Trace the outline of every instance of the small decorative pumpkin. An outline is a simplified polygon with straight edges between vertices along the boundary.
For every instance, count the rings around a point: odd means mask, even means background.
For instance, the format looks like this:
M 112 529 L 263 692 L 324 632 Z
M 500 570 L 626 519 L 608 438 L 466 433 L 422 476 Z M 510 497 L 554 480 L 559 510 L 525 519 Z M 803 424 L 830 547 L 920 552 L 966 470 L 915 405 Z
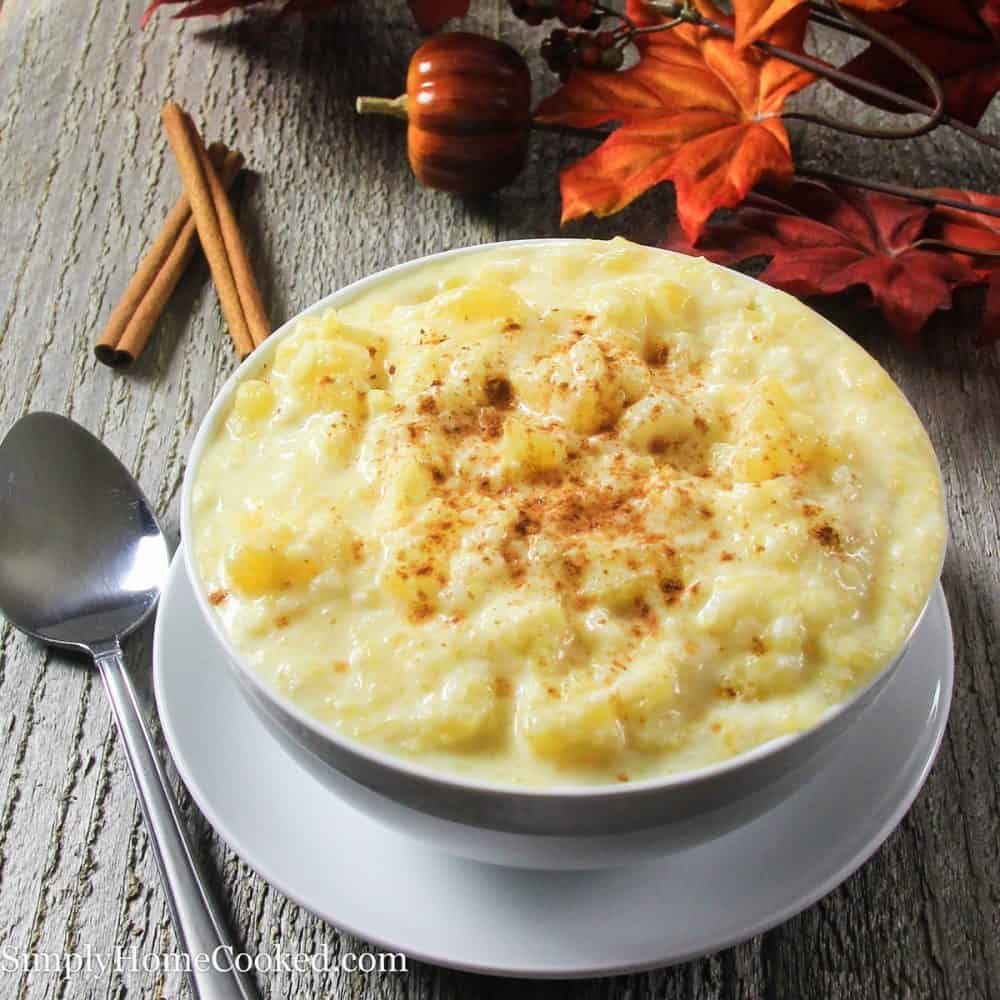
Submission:
M 523 168 L 531 123 L 531 77 L 524 59 L 510 46 L 491 38 L 473 33 L 455 32 L 433 36 L 415 51 L 408 68 L 406 94 L 393 100 L 363 97 L 357 99 L 357 112 L 395 115 L 408 120 L 408 153 L 411 167 L 420 184 L 457 194 L 480 194 L 497 190 L 511 181 Z

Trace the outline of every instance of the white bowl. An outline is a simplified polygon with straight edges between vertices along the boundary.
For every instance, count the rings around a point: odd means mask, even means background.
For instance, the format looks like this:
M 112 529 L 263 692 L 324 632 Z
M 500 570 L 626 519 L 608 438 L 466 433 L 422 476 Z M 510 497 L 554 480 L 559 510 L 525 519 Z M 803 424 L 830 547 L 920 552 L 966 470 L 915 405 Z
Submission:
M 781 737 L 728 760 L 690 772 L 625 784 L 542 788 L 486 783 L 460 778 L 398 758 L 332 731 L 266 684 L 233 646 L 210 605 L 192 553 L 192 492 L 201 457 L 229 408 L 236 384 L 257 374 L 301 318 L 344 305 L 364 291 L 432 261 L 507 246 L 568 243 L 572 240 L 527 240 L 457 249 L 389 268 L 327 296 L 285 324 L 248 358 L 223 386 L 199 428 L 186 468 L 181 505 L 182 552 L 202 613 L 224 651 L 245 698 L 283 747 L 332 791 L 374 818 L 450 852 L 483 861 L 520 867 L 583 868 L 630 863 L 713 838 L 755 818 L 811 779 L 836 750 L 837 740 L 880 694 L 900 661 L 916 626 L 895 657 L 852 697 L 829 710 L 817 724 L 800 733 Z

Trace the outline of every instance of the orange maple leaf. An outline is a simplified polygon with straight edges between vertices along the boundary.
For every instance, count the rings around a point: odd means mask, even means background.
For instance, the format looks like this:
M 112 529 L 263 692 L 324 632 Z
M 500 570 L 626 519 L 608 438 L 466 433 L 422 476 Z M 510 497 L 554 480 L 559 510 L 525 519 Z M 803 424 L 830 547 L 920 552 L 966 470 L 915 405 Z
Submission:
M 794 10 L 804 4 L 807 0 L 734 0 L 733 5 L 736 47 L 740 51 L 767 33 Z M 898 7 L 908 0 L 845 0 L 846 5 L 870 12 L 883 12 Z
M 604 216 L 620 210 L 651 186 L 670 179 L 676 187 L 678 219 L 693 242 L 714 210 L 739 204 L 757 182 L 766 177 L 789 177 L 793 171 L 789 140 L 779 114 L 787 97 L 813 81 L 813 75 L 786 62 L 751 50 L 738 54 L 732 42 L 702 27 L 684 23 L 665 31 L 639 36 L 640 61 L 624 72 L 576 71 L 559 91 L 542 102 L 536 110 L 538 120 L 586 128 L 616 120 L 621 124 L 599 148 L 562 172 L 563 222 L 591 212 Z M 800 50 L 807 16 L 804 8 L 784 20 L 768 37 L 773 43 Z M 726 18 L 705 0 L 697 0 L 704 15 L 722 21 Z M 629 1 L 630 15 L 640 22 L 644 17 L 640 3 Z

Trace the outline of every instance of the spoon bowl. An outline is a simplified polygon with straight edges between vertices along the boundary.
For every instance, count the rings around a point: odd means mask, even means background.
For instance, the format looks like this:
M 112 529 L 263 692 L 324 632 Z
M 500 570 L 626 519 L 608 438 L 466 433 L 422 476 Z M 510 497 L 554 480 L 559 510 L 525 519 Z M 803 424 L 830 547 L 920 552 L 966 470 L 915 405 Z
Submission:
M 100 644 L 126 635 L 139 626 L 154 609 L 169 566 L 168 546 L 156 519 L 135 480 L 104 444 L 77 423 L 54 413 L 39 412 L 28 415 L 16 423 L 0 446 L 0 609 L 12 624 L 30 635 L 56 645 L 90 652 Z

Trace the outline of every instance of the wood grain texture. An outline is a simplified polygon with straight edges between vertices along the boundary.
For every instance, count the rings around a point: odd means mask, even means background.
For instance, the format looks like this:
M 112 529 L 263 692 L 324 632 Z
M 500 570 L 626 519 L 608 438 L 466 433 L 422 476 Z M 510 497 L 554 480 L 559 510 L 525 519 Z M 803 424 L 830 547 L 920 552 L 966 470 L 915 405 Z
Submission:
M 557 168 L 588 148 L 581 141 L 538 136 L 523 178 L 498 196 L 465 203 L 416 188 L 406 164 L 404 131 L 394 121 L 360 120 L 351 109 L 356 93 L 396 94 L 418 38 L 402 0 L 351 3 L 312 24 L 256 18 L 215 26 L 158 19 L 145 33 L 138 30 L 139 5 L 46 0 L 2 0 L 0 27 L 0 430 L 31 409 L 67 412 L 102 436 L 139 478 L 176 540 L 178 489 L 193 429 L 235 361 L 203 262 L 189 269 L 146 355 L 131 375 L 116 374 L 93 361 L 91 342 L 180 187 L 157 117 L 161 102 L 174 97 L 192 112 L 208 139 L 220 138 L 244 151 L 255 172 L 239 184 L 237 207 L 272 319 L 277 323 L 339 285 L 383 266 L 451 246 L 558 232 Z M 833 316 L 889 367 L 926 422 L 945 468 L 953 535 L 944 578 L 956 632 L 958 678 L 951 722 L 939 762 L 911 813 L 873 860 L 826 900 L 766 935 L 710 958 L 650 974 L 578 983 L 518 983 L 454 973 L 414 963 L 406 976 L 282 974 L 260 984 L 265 997 L 276 998 L 626 1000 L 746 1000 L 786 998 L 995 1000 L 1000 994 L 1000 625 L 1000 498 L 1000 360 L 996 351 L 977 351 L 961 314 L 938 321 L 922 348 L 907 352 L 892 343 L 879 319 L 839 301 L 827 306 Z M 24 640 L 5 626 L 0 634 L 0 943 L 15 950 L 168 951 L 172 933 L 154 865 L 99 683 L 94 673 Z M 364 948 L 275 893 L 223 846 L 194 808 L 186 806 L 200 855 L 247 951 L 341 949 Z M 908 144 L 880 145 L 813 130 L 797 131 L 798 154 L 811 164 L 912 182 L 997 189 L 1000 159 L 944 131 Z M 182 997 L 179 976 L 107 971 L 90 978 L 0 974 L 0 997 Z M 656 240 L 671 210 L 670 194 L 656 191 L 617 219 L 573 224 L 568 233 Z M 511 17 L 503 0 L 477 0 L 467 27 L 502 35 L 529 51 L 539 40 Z M 879 118 L 824 86 L 804 97 L 830 111 Z M 149 635 L 130 648 L 136 675 L 148 689 Z M 987 125 L 1000 132 L 996 106 Z

